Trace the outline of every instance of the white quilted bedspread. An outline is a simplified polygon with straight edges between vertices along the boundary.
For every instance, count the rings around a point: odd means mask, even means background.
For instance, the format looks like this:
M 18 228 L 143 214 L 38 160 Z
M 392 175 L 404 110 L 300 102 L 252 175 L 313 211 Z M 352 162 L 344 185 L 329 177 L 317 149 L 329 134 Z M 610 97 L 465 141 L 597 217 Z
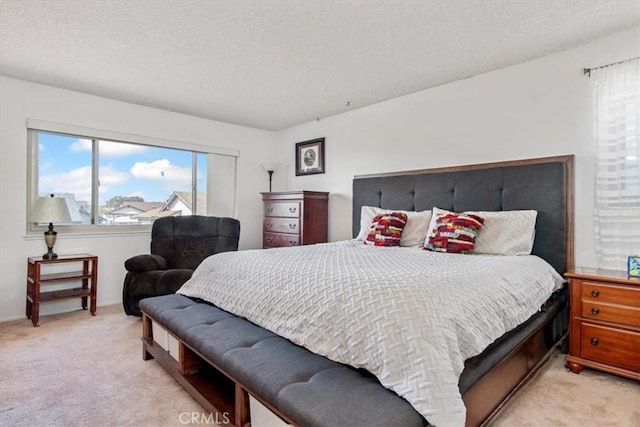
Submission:
M 415 248 L 367 246 L 358 240 L 300 247 L 220 253 L 205 260 L 178 293 L 207 300 L 221 308 L 243 317 L 314 352 L 339 362 L 366 369 L 378 377 L 382 384 L 404 398 L 432 424 L 439 427 L 465 425 L 465 408 L 458 389 L 458 381 L 466 359 L 478 354 L 496 339 L 534 314 L 563 280 L 549 264 L 534 256 L 461 255 L 434 253 Z

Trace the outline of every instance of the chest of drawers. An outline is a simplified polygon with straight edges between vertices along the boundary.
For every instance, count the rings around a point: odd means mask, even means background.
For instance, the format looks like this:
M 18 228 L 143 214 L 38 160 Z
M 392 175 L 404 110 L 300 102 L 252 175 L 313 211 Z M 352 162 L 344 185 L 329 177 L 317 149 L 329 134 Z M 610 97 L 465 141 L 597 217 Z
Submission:
M 570 306 L 569 353 L 566 357 L 567 365 L 572 372 L 578 373 L 585 367 L 592 368 L 634 379 L 640 380 L 640 280 L 628 278 L 625 272 L 597 269 L 580 268 L 566 274 L 570 281 Z
M 292 191 L 290 192 L 276 192 L 262 193 L 264 209 L 263 222 L 263 247 L 267 248 L 287 246 L 295 246 L 327 242 L 328 220 L 328 193 L 311 191 Z

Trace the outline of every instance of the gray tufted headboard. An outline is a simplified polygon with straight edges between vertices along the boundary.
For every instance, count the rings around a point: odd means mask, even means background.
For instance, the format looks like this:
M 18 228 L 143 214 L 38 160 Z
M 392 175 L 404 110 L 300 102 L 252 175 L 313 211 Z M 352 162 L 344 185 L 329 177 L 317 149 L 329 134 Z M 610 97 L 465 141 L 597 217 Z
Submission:
M 535 241 L 532 253 L 544 259 L 561 274 L 573 267 L 573 155 L 421 170 L 393 173 L 355 176 L 353 182 L 353 212 L 352 231 L 354 237 L 359 233 L 361 206 L 373 206 L 389 209 L 416 211 L 428 210 L 434 207 L 460 212 L 470 210 L 496 211 L 507 210 L 534 209 L 538 211 Z

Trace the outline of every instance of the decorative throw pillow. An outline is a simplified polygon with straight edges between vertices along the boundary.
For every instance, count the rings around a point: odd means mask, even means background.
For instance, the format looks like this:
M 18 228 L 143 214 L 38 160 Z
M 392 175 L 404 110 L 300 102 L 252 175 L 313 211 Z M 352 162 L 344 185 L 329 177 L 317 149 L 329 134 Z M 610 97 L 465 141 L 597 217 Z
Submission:
M 399 246 L 402 233 L 407 221 L 407 214 L 400 212 L 390 212 L 377 215 L 373 218 L 369 231 L 364 240 L 365 244 L 380 246 Z
M 512 210 L 508 211 L 468 211 L 464 214 L 473 214 L 484 218 L 482 229 L 477 238 L 474 250 L 474 254 L 485 254 L 514 256 L 531 254 L 534 242 L 537 211 L 533 210 Z M 438 208 L 433 208 L 434 217 L 440 214 L 456 213 Z M 433 218 L 429 230 L 429 235 L 433 226 Z
M 397 212 L 407 214 L 407 222 L 403 230 L 400 240 L 400 247 L 419 247 L 423 245 L 429 226 L 432 215 L 431 210 L 419 211 L 390 210 L 371 206 L 362 206 L 361 211 L 360 230 L 356 240 L 364 240 L 368 233 L 374 216 L 384 213 Z
M 471 253 L 475 246 L 476 239 L 484 221 L 482 217 L 476 215 L 464 213 L 439 213 L 432 218 L 433 227 L 431 228 L 424 247 L 426 249 L 432 251 L 451 253 Z

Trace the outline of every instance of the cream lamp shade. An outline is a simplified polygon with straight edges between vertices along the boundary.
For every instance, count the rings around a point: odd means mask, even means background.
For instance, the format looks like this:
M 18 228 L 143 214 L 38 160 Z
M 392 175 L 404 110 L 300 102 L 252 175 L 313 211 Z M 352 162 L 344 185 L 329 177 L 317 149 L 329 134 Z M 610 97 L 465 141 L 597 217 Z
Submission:
M 71 222 L 71 216 L 67 207 L 65 198 L 54 197 L 54 193 L 46 197 L 38 197 L 31 215 L 31 222 L 36 223 L 49 223 L 48 229 L 44 234 L 45 242 L 49 251 L 42 257 L 46 259 L 53 259 L 58 257 L 53 251 L 53 247 L 56 241 L 57 233 L 53 228 L 53 223 L 66 223 Z

